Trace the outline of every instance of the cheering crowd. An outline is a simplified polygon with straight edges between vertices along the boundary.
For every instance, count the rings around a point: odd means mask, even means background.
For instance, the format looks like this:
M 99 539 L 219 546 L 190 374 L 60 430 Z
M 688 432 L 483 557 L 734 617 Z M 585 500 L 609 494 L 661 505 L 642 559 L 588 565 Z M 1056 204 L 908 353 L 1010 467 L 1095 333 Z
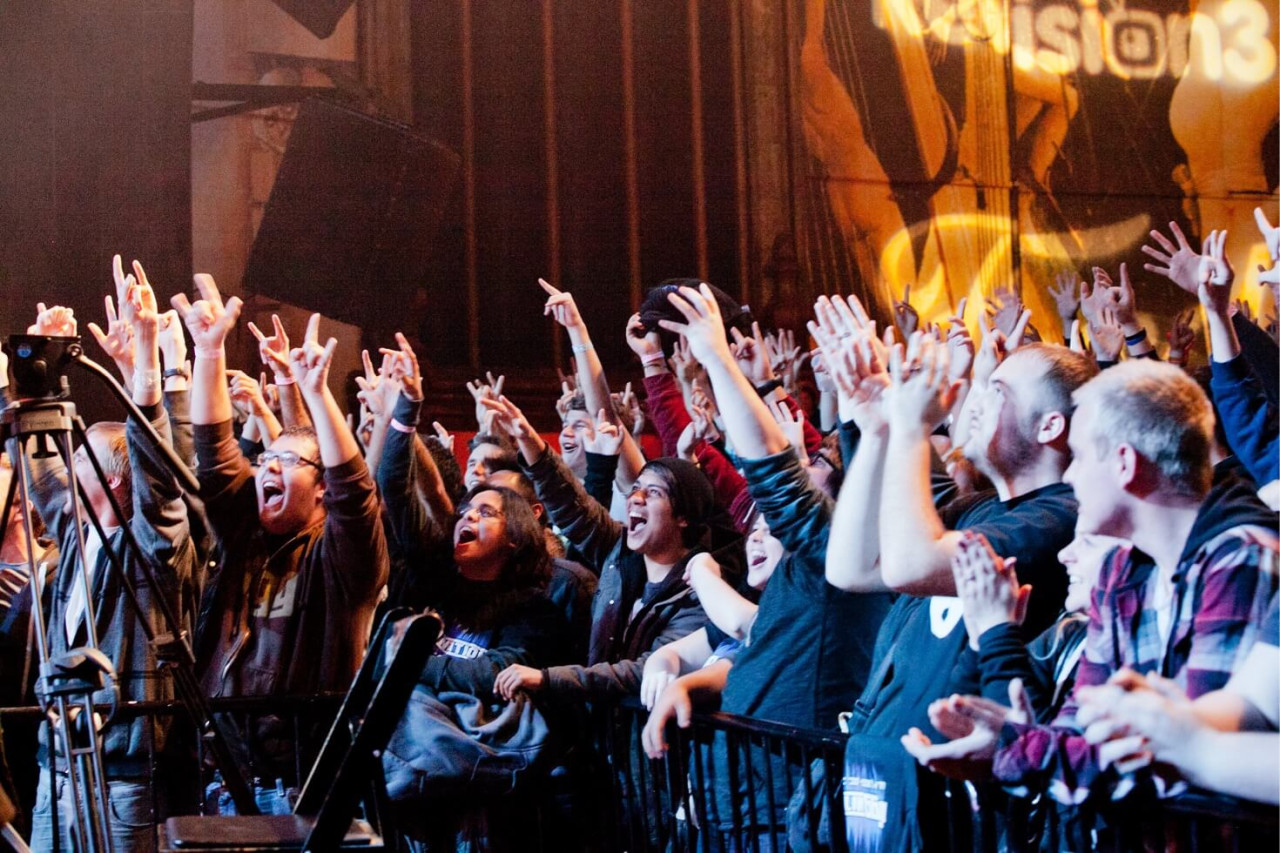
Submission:
M 1151 235 L 1146 266 L 1199 301 L 1174 321 L 1164 354 L 1142 326 L 1128 269 L 1061 276 L 1053 289 L 1065 340 L 1045 341 L 1012 290 L 941 325 L 923 324 L 905 299 L 883 325 L 853 297 L 820 296 L 807 329 L 813 349 L 791 329 L 764 334 L 746 309 L 709 283 L 682 279 L 655 286 L 622 331 L 643 372 L 643 393 L 613 393 L 573 296 L 544 282 L 546 313 L 567 331 L 575 363 L 559 403 L 559 449 L 550 445 L 492 375 L 471 384 L 477 430 L 461 467 L 452 435 L 432 417 L 417 358 L 406 337 L 365 360 L 357 413 L 342 412 L 329 377 L 336 340 L 322 338 L 318 314 L 295 345 L 277 317 L 269 335 L 250 322 L 262 364 L 231 369 L 225 347 L 242 307 L 204 274 L 164 312 L 142 266 L 115 260 L 105 328 L 87 324 L 144 416 L 199 478 L 199 494 L 187 493 L 134 422 L 92 424 L 87 442 L 107 476 L 100 483 L 83 448 L 73 458 L 86 525 L 77 529 L 66 468 L 57 455 L 8 451 L 0 479 L 6 493 L 16 460 L 27 459 L 33 506 L 17 506 L 0 544 L 0 654 L 11 694 L 30 668 L 23 649 L 34 601 L 42 604 L 53 654 L 83 645 L 90 613 L 124 699 L 149 702 L 175 696 L 143 627 L 164 630 L 155 603 L 162 596 L 193 635 L 200 686 L 209 697 L 293 696 L 345 690 L 362 661 L 376 616 L 397 607 L 438 610 L 446 625 L 383 761 L 391 793 L 408 812 L 432 816 L 404 830 L 428 850 L 450 849 L 477 805 L 416 787 L 415 775 L 473 780 L 481 770 L 446 752 L 467 738 L 459 696 L 557 736 L 520 785 L 570 760 L 583 719 L 634 696 L 650 711 L 642 745 L 652 759 L 665 754 L 671 728 L 708 709 L 847 737 L 845 791 L 874 778 L 881 850 L 941 848 L 948 777 L 1028 801 L 1036 845 L 1069 850 L 1078 808 L 1136 797 L 1166 797 L 1194 787 L 1280 804 L 1280 615 L 1277 611 L 1280 363 L 1275 318 L 1265 329 L 1234 301 L 1224 232 L 1212 232 L 1197 251 L 1174 224 Z M 715 745 L 705 813 L 686 815 L 717 849 L 784 849 L 795 770 L 763 751 L 745 774 Z M 116 849 L 151 850 L 158 819 L 148 756 L 166 749 L 167 728 L 136 719 L 104 728 L 104 753 Z M 299 790 L 298 755 L 314 756 L 316 737 L 269 713 L 239 729 L 261 811 L 288 814 Z M 51 812 L 68 851 L 74 810 L 64 757 L 41 737 L 32 848 L 53 849 Z M 121 567 L 139 584 L 141 612 L 132 607 L 108 558 L 128 532 L 144 547 Z M 1257 212 L 1272 266 L 1258 275 L 1280 306 L 1280 231 Z M 40 305 L 32 335 L 77 335 L 70 310 Z M 209 779 L 204 808 L 215 815 L 234 809 L 226 789 Z M 1192 365 L 1195 315 L 1202 315 L 1210 363 Z

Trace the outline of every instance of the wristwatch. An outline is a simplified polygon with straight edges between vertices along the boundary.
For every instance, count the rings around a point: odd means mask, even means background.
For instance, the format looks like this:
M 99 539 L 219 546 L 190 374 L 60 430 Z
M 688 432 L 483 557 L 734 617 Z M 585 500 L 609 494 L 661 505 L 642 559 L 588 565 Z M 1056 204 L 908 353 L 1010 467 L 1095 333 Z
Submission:
M 162 374 L 164 379 L 175 377 L 181 377 L 189 381 L 191 377 L 190 371 L 185 365 L 177 367 L 165 369 Z

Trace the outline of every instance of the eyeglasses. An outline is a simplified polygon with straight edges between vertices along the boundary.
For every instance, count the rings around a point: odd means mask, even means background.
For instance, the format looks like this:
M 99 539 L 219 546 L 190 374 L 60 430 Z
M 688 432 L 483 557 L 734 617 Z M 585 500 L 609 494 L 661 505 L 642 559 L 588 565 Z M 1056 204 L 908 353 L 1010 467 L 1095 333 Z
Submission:
M 503 517 L 504 513 L 502 510 L 494 506 L 486 504 L 472 505 L 474 504 L 466 504 L 459 508 L 459 513 L 460 517 L 465 517 L 470 514 L 473 510 L 477 512 L 481 519 L 494 520 Z
M 273 461 L 278 461 L 283 468 L 292 468 L 303 464 L 322 469 L 321 463 L 304 457 L 293 451 L 265 451 L 258 455 L 256 460 L 258 467 L 264 467 Z
M 664 488 L 653 484 L 646 486 L 636 481 L 626 495 L 628 499 L 642 492 L 646 501 L 657 499 L 661 499 L 665 500 L 669 499 L 669 492 Z

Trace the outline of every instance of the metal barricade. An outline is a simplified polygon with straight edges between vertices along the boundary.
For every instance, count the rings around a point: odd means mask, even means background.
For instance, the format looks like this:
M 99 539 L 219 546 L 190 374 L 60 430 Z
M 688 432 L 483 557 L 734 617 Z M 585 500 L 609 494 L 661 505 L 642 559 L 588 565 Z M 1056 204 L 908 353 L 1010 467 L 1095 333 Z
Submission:
M 521 850 L 605 853 L 775 853 L 796 847 L 841 853 L 847 850 L 841 789 L 846 738 L 838 733 L 801 729 L 723 713 L 695 714 L 688 728 L 668 727 L 666 757 L 653 761 L 644 754 L 641 737 L 648 715 L 638 701 L 630 700 L 593 715 L 589 736 L 580 738 L 572 759 L 518 795 L 523 805 L 507 799 L 500 805 L 510 815 L 515 804 L 531 817 Z M 1280 810 L 1201 792 L 1173 799 L 1142 804 L 1124 802 L 1100 811 L 1079 810 L 1064 849 L 1102 851 L 1140 849 L 1239 851 L 1277 849 Z M 166 748 L 148 753 L 156 815 L 199 814 L 212 769 L 206 765 L 195 726 L 176 703 L 130 703 L 119 706 L 116 719 L 122 723 L 142 715 L 152 721 L 152 744 L 162 726 L 168 733 Z M 1011 837 L 1027 823 L 1027 801 L 952 782 L 948 820 L 951 851 L 1036 850 L 1038 845 Z M 304 779 L 319 743 L 307 748 L 311 733 L 328 730 L 344 694 L 334 693 L 310 696 L 213 699 L 213 711 L 231 715 L 243 732 L 264 715 L 287 719 L 297 745 L 295 778 Z M 34 760 L 34 731 L 44 716 L 38 707 L 0 708 L 0 719 L 12 767 L 24 748 Z M 19 789 L 20 808 L 29 816 L 35 798 L 33 776 L 26 790 Z

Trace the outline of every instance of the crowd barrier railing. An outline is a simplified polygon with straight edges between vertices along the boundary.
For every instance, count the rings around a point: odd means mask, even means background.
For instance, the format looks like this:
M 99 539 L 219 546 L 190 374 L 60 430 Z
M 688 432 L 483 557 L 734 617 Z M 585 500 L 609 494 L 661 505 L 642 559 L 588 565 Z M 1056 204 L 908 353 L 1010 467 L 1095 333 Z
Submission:
M 841 786 L 846 738 L 839 733 L 803 729 L 722 713 L 695 713 L 688 729 L 668 725 L 666 757 L 654 761 L 645 755 L 641 737 L 648 715 L 638 701 L 631 700 L 595 713 L 576 760 L 553 772 L 560 784 L 532 784 L 524 793 L 537 817 L 526 840 L 528 851 L 582 849 L 600 853 L 655 851 L 662 853 L 773 853 L 790 849 L 848 853 Z M 1238 851 L 1277 849 L 1280 810 L 1198 791 L 1183 796 L 1140 807 L 1124 803 L 1102 814 L 1084 813 L 1069 849 L 1111 851 L 1139 849 Z M 153 804 L 158 814 L 200 814 L 206 786 L 214 777 L 200 747 L 199 731 L 175 703 L 129 703 L 118 706 L 116 719 L 123 722 L 140 716 L 167 727 L 169 748 L 149 755 L 153 773 Z M 1008 796 L 989 801 L 982 787 L 953 782 L 949 788 L 946 835 L 951 853 L 1036 849 L 1015 839 L 1008 830 L 1026 825 L 1025 802 Z M 214 712 L 228 715 L 245 731 L 255 717 L 266 714 L 288 721 L 300 744 L 330 726 L 344 694 L 210 700 Z M 38 707 L 0 708 L 9 766 L 34 757 L 34 731 L 44 718 Z M 299 749 L 295 778 L 305 779 L 313 755 Z M 34 788 L 20 792 L 20 807 L 29 821 Z M 551 803 L 553 792 L 575 801 L 568 809 Z M 566 832 L 565 820 L 577 825 Z

